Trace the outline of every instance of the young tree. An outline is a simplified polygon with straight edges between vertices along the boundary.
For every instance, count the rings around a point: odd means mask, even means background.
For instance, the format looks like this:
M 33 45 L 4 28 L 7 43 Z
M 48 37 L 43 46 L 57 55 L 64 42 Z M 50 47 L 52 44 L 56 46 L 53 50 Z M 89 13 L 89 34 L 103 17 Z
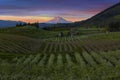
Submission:
M 38 22 L 33 25 L 38 29 L 39 29 L 39 23 Z

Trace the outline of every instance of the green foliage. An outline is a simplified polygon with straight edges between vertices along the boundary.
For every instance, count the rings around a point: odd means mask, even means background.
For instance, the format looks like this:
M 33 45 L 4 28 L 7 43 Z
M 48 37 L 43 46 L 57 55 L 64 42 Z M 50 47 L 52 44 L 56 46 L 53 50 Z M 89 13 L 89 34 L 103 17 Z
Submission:
M 57 36 L 59 32 L 51 31 L 46 31 L 42 29 L 39 29 L 34 26 L 26 26 L 22 27 L 16 27 L 10 28 L 0 29 L 0 33 L 9 34 L 17 34 L 15 35 L 25 36 L 33 38 L 37 38 L 41 39 L 46 38 L 56 37 L 56 34 Z
M 110 27 L 108 26 L 104 26 L 106 27 L 102 30 L 107 33 L 110 32 Z
M 104 30 L 100 28 L 81 28 L 77 29 L 83 34 L 81 36 L 57 37 L 52 37 L 59 33 L 59 31 L 47 31 L 40 29 L 36 29 L 35 27 L 31 26 L 27 26 L 25 27 L 19 27 L 5 29 L 1 29 L 0 32 L 0 79 L 5 80 L 57 80 L 107 80 L 115 80 L 120 79 L 120 61 L 119 63 L 120 55 L 120 34 L 119 32 L 113 33 L 100 33 Z M 68 31 L 64 31 L 65 34 Z M 93 33 L 97 33 L 98 34 L 93 34 Z
M 109 31 L 113 32 L 120 31 L 120 22 L 116 22 L 109 24 Z
M 97 80 L 111 80 L 116 79 L 114 80 L 120 79 L 119 74 L 120 76 L 120 65 L 119 60 L 116 59 L 115 66 L 110 66 L 114 64 L 108 65 L 104 65 L 109 63 L 111 63 L 111 59 L 108 58 L 110 57 L 104 57 L 106 54 L 112 58 L 114 58 L 114 54 L 115 56 L 120 50 L 116 50 L 118 51 L 112 51 L 113 55 L 109 54 L 111 52 L 104 52 L 104 55 L 102 52 L 98 53 L 94 53 L 96 56 L 92 57 L 93 56 L 93 53 L 89 54 L 89 53 L 86 52 L 82 57 L 81 53 L 73 53 L 73 56 L 69 55 L 71 54 L 66 54 L 66 56 L 61 56 L 61 58 L 60 59 L 60 54 L 58 55 L 50 54 L 50 55 L 48 58 L 45 54 L 44 56 L 43 55 L 44 59 L 40 59 L 40 54 L 35 55 L 31 55 L 23 59 L 22 57 L 20 58 L 13 59 L 14 63 L 9 63 L 8 61 L 4 61 L 4 60 L 0 62 L 0 79 L 4 79 L 11 80 L 15 79 L 19 80 L 19 78 L 23 80 L 41 80 L 39 79 L 46 80 L 65 80 L 67 77 L 67 80 L 74 80 L 72 79 L 78 80 L 82 79 L 83 80 L 90 80 L 88 79 Z M 62 57 L 66 57 L 64 65 L 62 62 L 62 65 L 64 66 L 61 66 L 61 62 L 63 61 L 64 58 Z M 21 63 L 17 64 L 19 60 L 23 61 Z M 44 62 L 41 66 L 38 64 Z M 74 61 L 72 57 L 73 57 L 76 56 Z M 120 58 L 120 54 L 118 54 L 117 57 L 119 56 Z M 109 59 L 105 62 L 106 59 Z M 35 61 L 32 60 L 37 60 L 37 62 Z M 44 57 L 45 55 L 47 57 Z M 98 61 L 99 63 L 99 64 L 97 63 Z M 39 58 L 36 58 L 37 57 Z M 58 59 L 55 59 L 56 58 Z M 55 61 L 56 60 L 58 61 Z M 78 62 L 75 62 L 76 61 Z M 116 63 L 117 62 L 119 63 Z
M 93 39 L 102 40 L 100 39 L 105 40 L 116 40 L 120 41 L 120 32 L 112 32 L 114 33 L 110 32 L 108 33 L 106 33 L 97 35 L 89 36 L 88 39 Z
M 38 41 L 38 40 L 23 36 L 12 35 L 8 34 L 0 34 L 0 52 L 9 53 L 28 53 L 26 54 L 31 53 L 35 53 L 39 50 L 39 46 L 41 45 L 37 45 L 41 43 Z

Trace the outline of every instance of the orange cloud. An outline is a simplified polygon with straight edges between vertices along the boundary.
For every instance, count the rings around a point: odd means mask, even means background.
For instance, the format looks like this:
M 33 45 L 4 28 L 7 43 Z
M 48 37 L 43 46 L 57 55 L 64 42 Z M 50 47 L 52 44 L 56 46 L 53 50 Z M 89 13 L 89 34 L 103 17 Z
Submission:
M 32 23 L 37 22 L 42 22 L 40 23 L 45 22 L 46 22 L 52 19 L 54 17 L 48 17 L 34 16 L 0 16 L 0 20 L 6 20 L 19 21 L 28 22 Z M 66 20 L 74 22 L 77 21 L 85 20 L 87 18 L 80 18 L 68 17 L 64 17 Z
M 19 21 L 28 22 L 32 23 L 35 22 L 45 22 L 53 18 L 49 17 L 45 17 L 33 16 L 0 16 L 0 20 L 6 20 Z

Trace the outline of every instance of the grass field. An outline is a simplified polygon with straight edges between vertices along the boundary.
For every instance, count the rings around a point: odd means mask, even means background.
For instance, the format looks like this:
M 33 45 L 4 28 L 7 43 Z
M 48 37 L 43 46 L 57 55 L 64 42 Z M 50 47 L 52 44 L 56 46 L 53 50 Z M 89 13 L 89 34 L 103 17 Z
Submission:
M 79 30 L 81 34 L 76 36 L 74 36 L 56 37 L 56 36 L 60 31 L 47 31 L 40 29 L 39 30 L 31 26 L 31 27 L 28 26 L 26 27 L 11 28 L 5 29 L 1 29 L 0 32 L 0 79 L 3 80 L 119 80 L 120 78 L 120 32 L 109 33 L 105 33 L 99 29 L 95 29 L 95 28 L 88 29 L 80 28 Z M 64 31 L 65 34 L 69 31 Z

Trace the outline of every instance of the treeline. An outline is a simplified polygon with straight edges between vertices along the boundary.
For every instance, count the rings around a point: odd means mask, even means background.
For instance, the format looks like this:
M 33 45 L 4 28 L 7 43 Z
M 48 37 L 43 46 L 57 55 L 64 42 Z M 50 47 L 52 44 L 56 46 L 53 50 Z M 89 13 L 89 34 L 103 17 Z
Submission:
M 44 30 L 53 31 L 66 30 L 70 30 L 72 28 L 79 27 L 79 25 L 77 25 L 74 23 L 60 23 L 56 24 L 53 24 L 55 25 L 43 27 Z
M 109 26 L 106 26 L 106 30 L 111 32 L 115 32 L 120 31 L 120 22 L 113 22 L 107 25 Z
M 29 24 L 25 23 L 18 23 L 17 22 L 16 27 L 27 26 Z
M 16 27 L 20 27 L 29 26 L 33 26 L 37 28 L 39 28 L 39 23 L 37 22 L 35 23 L 18 23 L 17 22 Z
M 16 27 L 31 26 L 38 28 L 37 29 L 41 28 L 45 30 L 51 31 L 51 30 L 53 31 L 56 30 L 54 31 L 59 30 L 66 30 L 76 27 L 80 27 L 80 24 L 76 23 L 62 23 L 54 24 L 40 23 L 36 22 L 34 23 L 18 23 L 17 22 Z

